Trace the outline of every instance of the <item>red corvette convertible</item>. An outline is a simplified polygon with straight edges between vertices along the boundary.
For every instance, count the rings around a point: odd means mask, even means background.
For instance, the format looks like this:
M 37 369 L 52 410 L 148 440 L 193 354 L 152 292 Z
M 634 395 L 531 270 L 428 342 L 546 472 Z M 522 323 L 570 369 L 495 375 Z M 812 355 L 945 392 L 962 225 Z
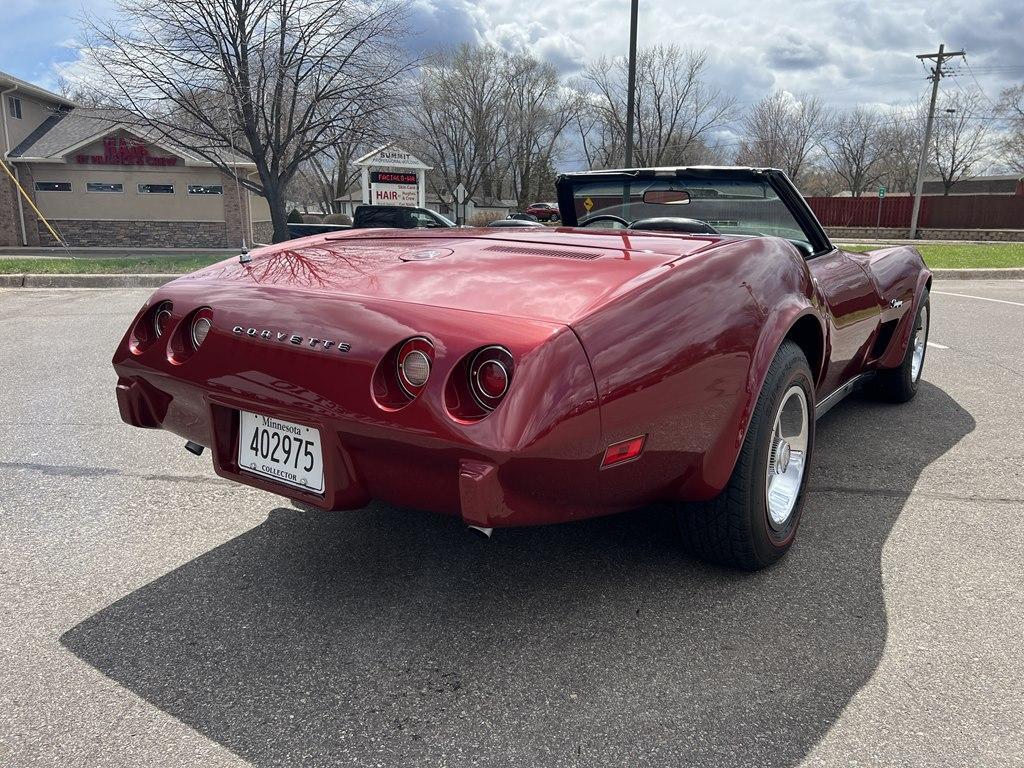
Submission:
M 477 530 L 578 520 L 660 501 L 676 501 L 684 546 L 707 559 L 747 569 L 764 567 L 786 553 L 798 527 L 814 444 L 815 420 L 861 383 L 885 399 L 902 402 L 915 396 L 926 352 L 931 276 L 916 249 L 902 246 L 855 255 L 835 248 L 794 186 L 780 171 L 738 168 L 660 168 L 564 174 L 556 184 L 563 227 L 556 229 L 351 230 L 282 243 L 186 275 L 157 290 L 130 325 L 113 358 L 121 417 L 132 426 L 167 429 L 186 439 L 193 453 L 209 447 L 217 474 L 324 510 L 359 509 L 373 499 L 457 516 Z

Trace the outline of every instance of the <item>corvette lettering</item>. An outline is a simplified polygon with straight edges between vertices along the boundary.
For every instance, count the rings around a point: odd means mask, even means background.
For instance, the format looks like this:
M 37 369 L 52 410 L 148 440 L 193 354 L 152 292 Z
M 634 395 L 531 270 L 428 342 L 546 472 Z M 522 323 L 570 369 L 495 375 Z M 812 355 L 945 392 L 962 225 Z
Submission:
M 351 347 L 350 343 L 312 337 L 305 337 L 300 335 L 242 326 L 237 325 L 231 330 L 238 335 L 245 335 L 267 341 L 287 342 L 297 346 L 304 345 L 314 349 L 319 347 L 324 350 L 335 348 L 338 352 L 346 353 L 350 351 Z

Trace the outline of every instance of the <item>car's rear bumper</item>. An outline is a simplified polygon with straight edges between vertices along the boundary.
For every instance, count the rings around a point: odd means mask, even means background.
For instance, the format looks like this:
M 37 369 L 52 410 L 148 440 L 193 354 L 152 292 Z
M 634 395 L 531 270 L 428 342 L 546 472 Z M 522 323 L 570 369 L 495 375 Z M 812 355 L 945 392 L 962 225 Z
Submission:
M 435 435 L 409 433 L 380 421 L 326 417 L 279 405 L 255 404 L 222 392 L 209 392 L 179 379 L 145 375 L 120 376 L 116 391 L 121 419 L 133 426 L 164 429 L 210 449 L 216 473 L 225 478 L 326 510 L 360 509 L 373 500 L 461 517 L 467 524 L 489 527 L 521 526 L 563 522 L 620 511 L 632 504 L 608 503 L 600 493 L 600 455 L 568 458 L 489 448 Z M 305 491 L 246 471 L 238 462 L 239 413 L 242 409 L 316 428 L 320 432 L 324 463 L 325 491 L 321 494 Z

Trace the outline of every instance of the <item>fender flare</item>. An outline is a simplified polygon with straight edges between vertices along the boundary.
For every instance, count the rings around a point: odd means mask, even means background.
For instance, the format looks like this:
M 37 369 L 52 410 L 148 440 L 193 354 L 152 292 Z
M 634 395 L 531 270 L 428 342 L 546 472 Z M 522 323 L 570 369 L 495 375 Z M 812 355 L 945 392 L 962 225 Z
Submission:
M 918 277 L 911 306 L 901 317 L 887 349 L 879 358 L 876 367 L 880 369 L 888 369 L 900 367 L 903 361 L 917 315 L 925 294 L 930 291 L 932 276 L 931 270 L 924 269 Z
M 720 489 L 725 487 L 734 469 L 747 434 L 753 413 L 761 394 L 770 365 L 782 344 L 790 335 L 803 318 L 811 317 L 820 335 L 821 355 L 817 361 L 809 360 L 816 385 L 820 379 L 827 348 L 828 339 L 820 311 L 807 297 L 800 296 L 795 300 L 781 305 L 766 320 L 753 349 L 745 387 L 746 395 L 737 418 L 737 430 L 733 436 L 725 434 L 713 449 L 728 454 L 730 460 L 721 464 L 729 470 L 721 477 L 709 478 L 713 487 Z

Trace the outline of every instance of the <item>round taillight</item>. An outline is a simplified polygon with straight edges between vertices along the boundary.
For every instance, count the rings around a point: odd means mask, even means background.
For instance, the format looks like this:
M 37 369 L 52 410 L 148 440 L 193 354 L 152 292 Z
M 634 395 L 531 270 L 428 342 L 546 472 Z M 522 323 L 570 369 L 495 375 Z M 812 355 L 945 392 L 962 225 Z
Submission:
M 508 389 L 508 374 L 503 365 L 498 360 L 486 360 L 479 368 L 477 372 L 477 385 L 483 394 L 492 399 L 501 398 Z
M 416 397 L 428 381 L 431 370 L 434 352 L 433 344 L 425 337 L 415 337 L 406 341 L 399 350 L 397 357 L 397 375 L 399 384 L 404 393 L 411 398 Z
M 198 349 L 205 340 L 212 327 L 212 311 L 208 308 L 203 308 L 197 312 L 193 319 L 191 331 L 191 340 L 194 349 Z
M 506 348 L 499 346 L 491 346 L 480 349 L 473 357 L 469 367 L 469 387 L 475 401 L 487 411 L 493 410 L 505 396 L 509 388 L 513 371 L 513 359 L 511 354 Z
M 153 316 L 153 330 L 157 338 L 164 336 L 169 329 L 172 316 L 172 306 L 171 302 L 164 301 L 156 309 Z

